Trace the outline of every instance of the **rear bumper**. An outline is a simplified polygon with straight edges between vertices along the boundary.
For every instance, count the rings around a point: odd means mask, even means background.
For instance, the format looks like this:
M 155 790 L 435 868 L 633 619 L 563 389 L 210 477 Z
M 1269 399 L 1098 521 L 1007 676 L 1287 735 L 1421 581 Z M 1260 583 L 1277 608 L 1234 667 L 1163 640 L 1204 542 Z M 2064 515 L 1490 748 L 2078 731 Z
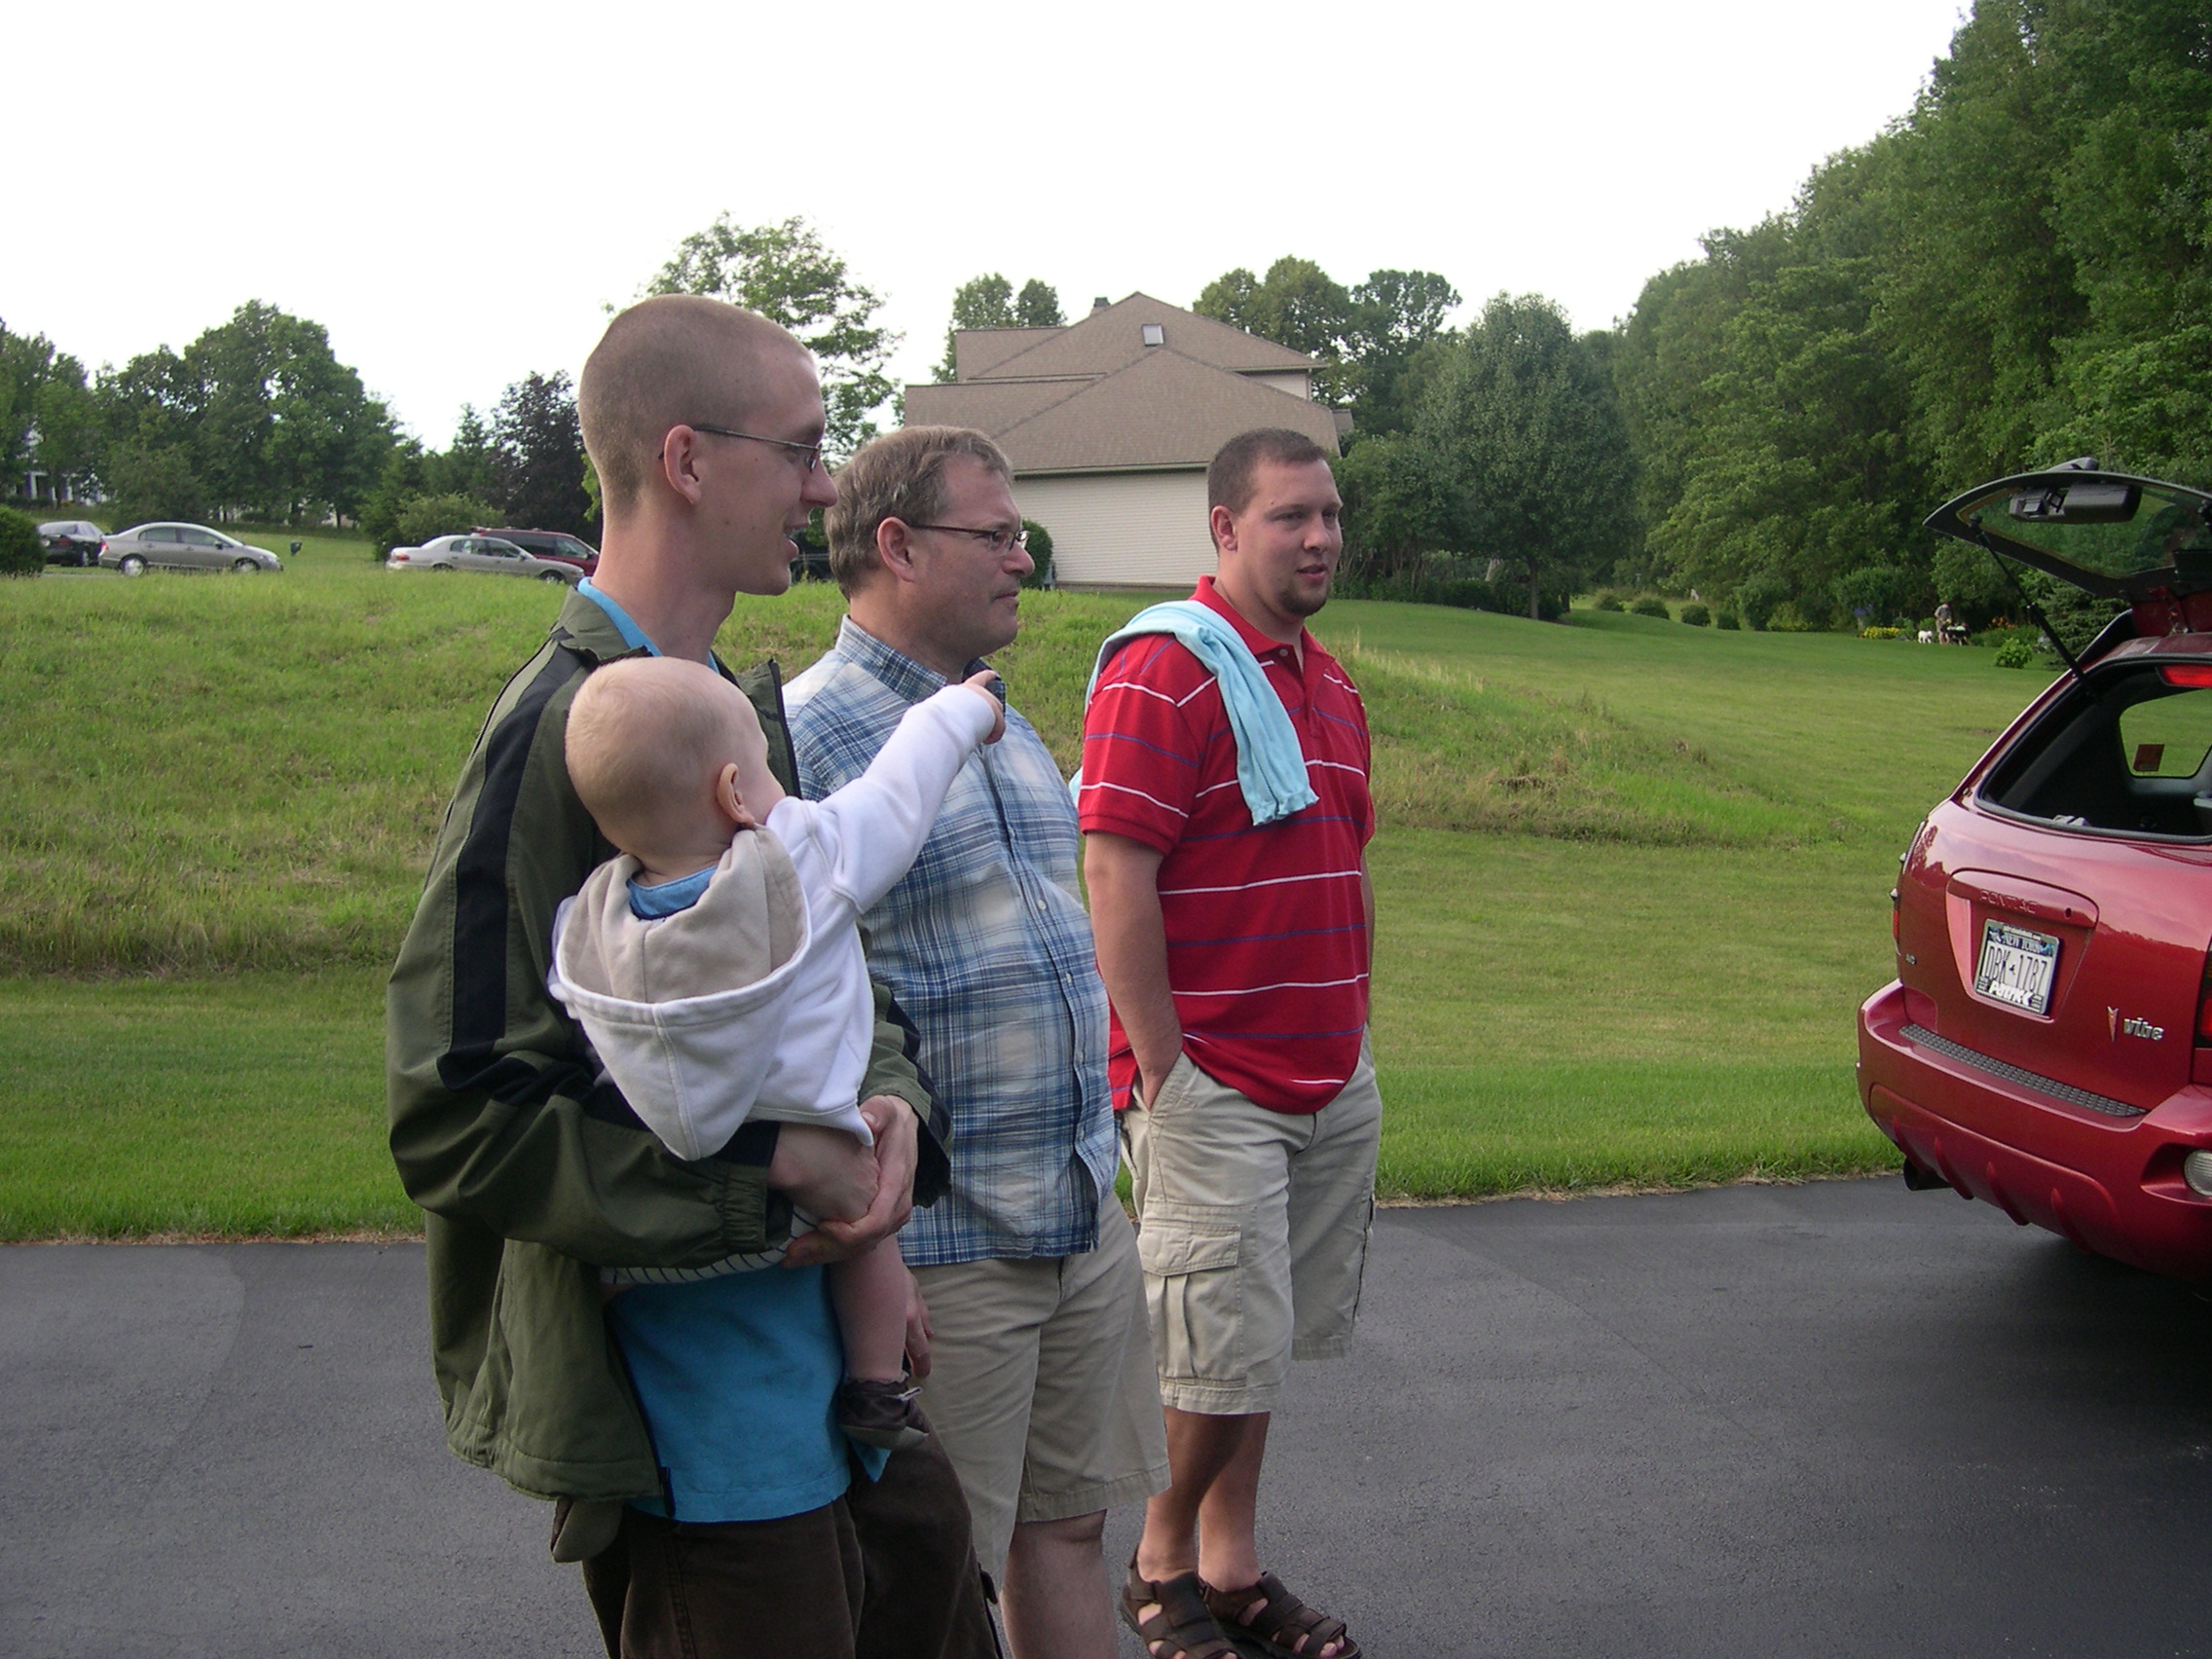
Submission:
M 2181 1178 L 2181 1160 L 2192 1150 L 2212 1146 L 2212 1088 L 2189 1085 L 2139 1118 L 2117 1118 L 1985 1071 L 1911 1040 L 1904 992 L 1895 980 L 1862 1005 L 1859 1023 L 1859 1086 L 1862 1102 L 1876 1125 L 1912 1161 L 1964 1195 L 1993 1204 L 2023 1226 L 2032 1222 L 2097 1253 L 2157 1272 L 2196 1279 L 2212 1278 L 2212 1201 L 2193 1193 Z

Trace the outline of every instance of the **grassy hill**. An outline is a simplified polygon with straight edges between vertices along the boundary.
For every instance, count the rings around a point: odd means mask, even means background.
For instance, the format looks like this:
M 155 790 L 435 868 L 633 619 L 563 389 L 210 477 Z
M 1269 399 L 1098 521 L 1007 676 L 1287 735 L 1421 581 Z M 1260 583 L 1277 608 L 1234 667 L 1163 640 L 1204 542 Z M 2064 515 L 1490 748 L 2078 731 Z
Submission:
M 1432 608 L 1341 603 L 1319 624 L 1365 689 L 1377 737 L 1379 939 L 1375 1033 L 1386 1089 L 1385 1191 L 1426 1197 L 1879 1168 L 1888 1157 L 1850 1093 L 1851 1008 L 1890 973 L 1885 896 L 1910 828 L 2043 680 L 1990 668 L 1989 654 L 1818 636 L 1720 634 L 1650 619 L 1578 611 L 1568 627 Z M 1 1235 L 158 1231 L 296 1232 L 407 1226 L 411 1218 L 382 1154 L 378 1001 L 444 801 L 487 702 L 541 637 L 560 596 L 537 584 L 384 572 L 339 540 L 313 543 L 279 578 L 54 578 L 8 585 L 0 606 L 0 977 Z M 1098 641 L 1141 602 L 1132 596 L 1027 595 L 1024 635 L 999 661 L 1016 700 L 1072 766 L 1083 684 Z M 834 633 L 836 595 L 819 587 L 740 608 L 719 642 L 728 659 L 809 662 Z

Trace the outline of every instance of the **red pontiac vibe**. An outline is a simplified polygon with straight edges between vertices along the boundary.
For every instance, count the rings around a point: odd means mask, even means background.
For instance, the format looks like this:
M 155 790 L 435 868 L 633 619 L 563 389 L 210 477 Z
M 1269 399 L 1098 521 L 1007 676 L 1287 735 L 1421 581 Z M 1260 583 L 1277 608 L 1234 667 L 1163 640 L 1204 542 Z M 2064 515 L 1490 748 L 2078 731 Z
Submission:
M 2019 718 L 1912 836 L 1893 902 L 1898 976 L 1861 1008 L 1859 1085 L 1865 1111 L 1903 1153 L 1908 1187 L 1948 1187 L 2121 1262 L 2166 1274 L 2212 1278 L 2212 494 L 2104 470 L 2090 461 L 1985 484 L 1939 508 L 1928 525 L 2126 607 Z

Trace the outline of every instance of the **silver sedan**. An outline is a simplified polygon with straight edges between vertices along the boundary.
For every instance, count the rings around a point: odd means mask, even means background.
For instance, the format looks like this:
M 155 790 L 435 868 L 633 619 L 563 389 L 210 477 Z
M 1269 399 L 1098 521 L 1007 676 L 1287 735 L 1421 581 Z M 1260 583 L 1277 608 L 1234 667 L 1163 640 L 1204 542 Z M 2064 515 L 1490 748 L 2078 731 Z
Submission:
M 528 577 L 571 585 L 581 580 L 583 573 L 575 565 L 537 557 L 498 537 L 469 535 L 438 536 L 419 547 L 396 547 L 387 559 L 388 569 L 443 571 L 465 571 Z
M 202 525 L 172 522 L 156 522 L 133 527 L 109 537 L 97 560 L 101 566 L 134 577 L 153 568 L 198 571 L 229 571 L 242 574 L 282 571 L 284 565 L 273 551 L 247 544 Z

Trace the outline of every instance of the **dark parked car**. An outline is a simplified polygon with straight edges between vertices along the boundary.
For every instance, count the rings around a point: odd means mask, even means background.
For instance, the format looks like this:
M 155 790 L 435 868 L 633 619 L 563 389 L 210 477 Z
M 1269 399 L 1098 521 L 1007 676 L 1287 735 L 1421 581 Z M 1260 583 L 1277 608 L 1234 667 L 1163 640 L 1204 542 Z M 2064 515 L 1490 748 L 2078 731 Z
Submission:
M 472 533 L 478 535 L 498 537 L 542 559 L 554 560 L 573 566 L 587 576 L 596 571 L 599 556 L 597 549 L 571 535 L 542 531 L 500 528 L 478 528 Z
M 106 544 L 105 533 L 89 521 L 54 521 L 38 525 L 38 531 L 47 563 L 87 568 L 95 565 Z
M 2120 612 L 1997 741 L 1911 838 L 1893 902 L 1898 977 L 1861 1009 L 1859 1084 L 1863 1107 L 1903 1154 L 1908 1186 L 1951 1189 L 2113 1258 L 2170 1275 L 2212 1278 L 2212 493 L 2103 470 L 2088 462 L 1993 481 L 1938 508 L 1929 526 L 2105 598 Z

